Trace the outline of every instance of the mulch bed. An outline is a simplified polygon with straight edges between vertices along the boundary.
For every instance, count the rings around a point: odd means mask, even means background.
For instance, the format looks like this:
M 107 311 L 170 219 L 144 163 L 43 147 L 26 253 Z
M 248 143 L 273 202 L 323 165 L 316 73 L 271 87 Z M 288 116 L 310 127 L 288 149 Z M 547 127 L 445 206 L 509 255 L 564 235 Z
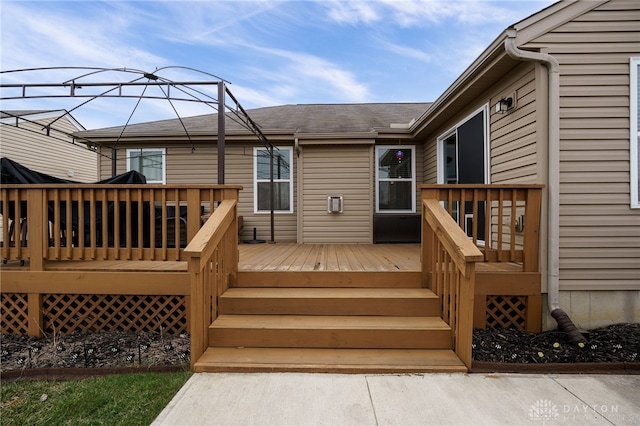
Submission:
M 494 329 L 474 330 L 473 343 L 473 372 L 495 371 L 500 372 L 542 372 L 549 373 L 571 372 L 640 373 L 640 324 L 617 324 L 592 330 L 585 334 L 588 343 L 581 345 L 571 342 L 566 333 L 556 330 L 535 334 L 513 329 Z
M 190 340 L 188 334 L 168 335 L 155 332 L 141 333 L 116 331 L 96 333 L 46 337 L 41 339 L 25 336 L 0 335 L 0 349 L 1 353 L 0 376 L 4 379 L 41 379 L 66 378 L 125 372 L 172 371 L 189 368 L 189 348 Z M 557 330 L 534 334 L 512 329 L 495 329 L 475 330 L 473 338 L 473 372 L 572 373 L 584 372 L 627 373 L 640 374 L 640 324 L 619 324 L 590 331 L 587 337 L 588 343 L 582 347 L 570 342 L 566 334 Z
M 82 377 L 116 373 L 153 371 L 160 372 L 188 369 L 190 361 L 190 339 L 187 334 L 171 335 L 154 332 L 139 333 L 122 331 L 96 333 L 76 333 L 65 336 L 59 335 L 40 339 L 28 336 L 0 335 L 0 351 L 1 359 L 0 376 L 4 379 L 37 379 Z

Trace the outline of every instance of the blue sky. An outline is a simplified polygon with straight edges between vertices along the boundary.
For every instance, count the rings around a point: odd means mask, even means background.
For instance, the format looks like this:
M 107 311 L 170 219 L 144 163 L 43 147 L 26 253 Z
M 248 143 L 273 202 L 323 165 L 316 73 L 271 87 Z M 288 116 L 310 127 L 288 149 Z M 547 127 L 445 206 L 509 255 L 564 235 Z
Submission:
M 68 1 L 12 1 L 0 0 L 1 32 L 0 67 L 2 71 L 28 68 L 73 66 L 138 69 L 150 72 L 173 65 L 193 68 L 214 74 L 231 82 L 229 88 L 245 109 L 274 105 L 303 103 L 420 102 L 434 101 L 505 28 L 554 3 L 549 0 L 488 1 L 482 0 L 407 0 L 237 1 Z M 176 118 L 176 114 L 169 102 L 143 100 L 136 109 L 134 99 L 100 99 L 77 109 L 72 114 L 88 129 L 124 124 L 131 115 L 131 122 Z M 77 69 L 63 72 L 0 73 L 3 83 L 62 82 L 82 75 Z M 1 109 L 72 109 L 85 99 L 2 101 Z M 206 76 L 180 68 L 168 68 L 158 74 L 174 81 L 204 80 Z M 215 112 L 208 107 L 194 103 L 174 104 L 181 117 Z M 134 78 L 122 73 L 103 73 L 92 77 L 94 81 L 111 82 Z

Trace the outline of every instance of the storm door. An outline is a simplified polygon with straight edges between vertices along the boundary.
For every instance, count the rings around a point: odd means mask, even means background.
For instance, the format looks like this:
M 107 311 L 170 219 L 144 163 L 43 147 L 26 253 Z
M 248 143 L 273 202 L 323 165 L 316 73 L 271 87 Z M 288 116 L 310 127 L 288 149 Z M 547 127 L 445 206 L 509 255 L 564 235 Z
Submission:
M 395 145 L 391 146 L 376 146 L 375 151 L 376 166 L 375 211 L 373 218 L 373 243 L 414 243 L 420 241 L 420 214 L 416 214 L 416 151 L 413 145 Z
M 438 151 L 439 164 L 438 171 L 438 183 L 459 184 L 482 184 L 488 182 L 487 163 L 487 140 L 486 107 L 460 123 L 454 128 L 439 138 Z M 459 222 L 460 214 L 464 215 L 464 227 L 467 235 L 472 236 L 473 207 L 471 202 L 466 202 L 463 210 L 458 204 L 453 206 L 454 219 Z M 485 202 L 479 202 L 478 207 L 478 241 L 484 241 Z

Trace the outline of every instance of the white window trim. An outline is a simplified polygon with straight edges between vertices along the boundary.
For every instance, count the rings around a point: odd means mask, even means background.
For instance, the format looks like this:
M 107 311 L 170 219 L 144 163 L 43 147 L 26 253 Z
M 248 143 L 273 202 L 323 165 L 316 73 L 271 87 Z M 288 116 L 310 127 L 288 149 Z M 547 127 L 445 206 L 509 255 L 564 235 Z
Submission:
M 488 103 L 473 112 L 457 123 L 437 138 L 437 184 L 443 184 L 446 180 L 444 168 L 440 166 L 444 163 L 444 141 L 453 134 L 456 133 L 458 127 L 459 127 L 479 113 L 484 111 L 484 149 L 485 153 L 484 158 L 484 166 L 485 174 L 484 178 L 485 184 L 489 184 L 491 175 L 490 168 L 490 131 L 489 127 L 490 123 L 489 118 L 489 105 Z
M 416 213 L 416 150 L 414 145 L 381 145 L 375 147 L 375 212 L 378 214 L 395 214 L 402 213 L 407 214 L 412 213 Z M 379 151 L 382 149 L 396 149 L 411 150 L 412 154 L 412 162 L 411 166 L 412 170 L 411 183 L 411 190 L 412 198 L 411 202 L 412 208 L 404 210 L 380 210 L 379 205 L 380 194 L 379 193 L 379 185 L 380 179 L 378 171 L 378 167 Z M 383 180 L 395 181 L 399 179 L 384 179 Z
M 455 134 L 457 128 L 463 121 L 447 131 L 437 138 L 437 183 L 442 184 L 446 183 L 446 178 L 445 174 L 446 170 L 446 167 L 441 167 L 445 162 L 445 151 L 444 141 L 454 134 Z M 455 169 L 458 170 L 457 164 Z M 457 155 L 456 157 L 456 163 L 457 161 Z
M 274 214 L 290 214 L 294 212 L 293 205 L 293 151 L 292 147 L 279 147 L 278 151 L 288 151 L 289 156 L 290 172 L 290 179 L 274 179 L 274 183 L 281 182 L 289 182 L 289 204 L 290 208 L 287 210 L 274 210 Z M 258 210 L 258 182 L 268 182 L 271 180 L 257 180 L 257 167 L 258 151 L 268 151 L 268 148 L 258 147 L 254 147 L 253 154 L 254 163 L 253 166 L 253 177 L 254 189 L 253 193 L 254 203 L 254 214 L 270 214 L 270 210 Z
M 638 155 L 640 148 L 640 130 L 638 127 L 639 101 L 638 90 L 638 75 L 640 72 L 640 57 L 630 58 L 630 207 L 636 209 L 640 208 L 638 176 L 639 178 L 640 166 L 638 159 Z
M 135 153 L 143 152 L 141 153 L 150 152 L 161 152 L 162 156 L 162 181 L 152 180 L 147 179 L 147 183 L 153 184 L 154 183 L 166 184 L 166 148 L 141 148 L 133 149 L 126 149 L 126 166 L 127 172 L 131 171 L 130 164 L 129 160 L 132 152 L 137 152 Z

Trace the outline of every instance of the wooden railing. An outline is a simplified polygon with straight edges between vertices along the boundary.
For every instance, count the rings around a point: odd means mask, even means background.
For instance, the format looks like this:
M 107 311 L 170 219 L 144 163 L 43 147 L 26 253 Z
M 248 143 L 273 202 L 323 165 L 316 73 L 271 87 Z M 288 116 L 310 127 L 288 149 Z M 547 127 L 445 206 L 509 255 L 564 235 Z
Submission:
M 451 216 L 436 199 L 423 199 L 422 254 L 423 273 L 429 270 L 427 283 L 431 289 L 440 299 L 442 316 L 443 320 L 449 324 L 454 334 L 454 350 L 467 367 L 471 369 L 472 355 L 472 341 L 475 271 L 475 263 L 483 260 L 483 255 L 456 223 Z
M 2 223 L 1 252 L 3 260 L 30 260 L 30 269 L 42 271 L 45 260 L 184 260 L 183 249 L 198 232 L 202 224 L 202 213 L 213 211 L 216 203 L 228 199 L 236 200 L 240 186 L 220 185 L 161 185 L 56 184 L 52 185 L 4 185 L 0 191 L 0 211 Z
M 235 286 L 237 282 L 238 264 L 238 229 L 237 200 L 225 199 L 214 212 L 185 250 L 185 254 L 189 257 L 188 268 L 191 279 L 190 304 L 191 350 L 191 367 L 196 362 L 209 346 L 208 327 L 218 317 L 218 297 L 231 286 Z
M 444 208 L 468 237 L 482 252 L 484 262 L 505 262 L 522 263 L 522 271 L 535 272 L 539 271 L 539 240 L 542 185 L 530 185 L 518 184 L 508 185 L 498 184 L 494 185 L 474 184 L 451 184 L 447 185 L 422 185 L 422 199 L 436 199 Z
M 454 329 L 455 352 L 469 368 L 472 358 L 472 331 L 474 327 L 474 311 L 482 307 L 481 319 L 484 326 L 485 299 L 474 303 L 474 297 L 486 298 L 487 291 L 497 295 L 518 296 L 529 287 L 516 285 L 513 290 L 497 282 L 499 288 L 476 288 L 476 275 L 477 263 L 504 262 L 524 274 L 530 281 L 539 270 L 539 239 L 542 185 L 422 185 L 423 218 L 422 235 L 422 266 L 423 282 L 441 298 L 443 319 Z M 532 312 L 537 311 L 532 303 L 527 309 Z

